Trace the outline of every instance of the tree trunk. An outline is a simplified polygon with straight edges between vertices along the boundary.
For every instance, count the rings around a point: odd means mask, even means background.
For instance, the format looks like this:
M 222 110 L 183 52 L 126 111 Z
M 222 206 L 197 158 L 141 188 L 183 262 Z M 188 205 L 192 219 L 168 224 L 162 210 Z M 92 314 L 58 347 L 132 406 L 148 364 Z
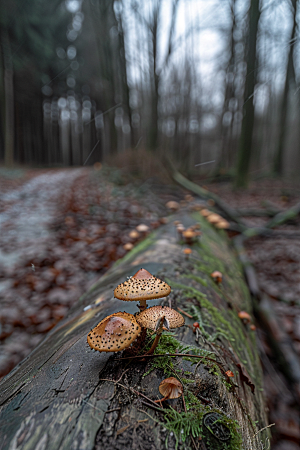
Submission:
M 246 61 L 247 63 L 247 69 L 245 81 L 245 87 L 243 111 L 243 117 L 240 141 L 239 143 L 236 175 L 236 179 L 235 181 L 236 187 L 247 187 L 252 145 L 252 139 L 254 124 L 254 92 L 256 81 L 256 48 L 258 24 L 260 15 L 259 6 L 259 0 L 251 0 L 249 16 L 248 48 Z
M 292 0 L 293 12 L 293 24 L 289 41 L 288 52 L 288 60 L 286 72 L 285 82 L 282 100 L 280 110 L 280 125 L 278 142 L 275 155 L 274 162 L 274 171 L 275 175 L 283 176 L 283 156 L 286 134 L 287 136 L 288 118 L 288 104 L 290 88 L 292 83 L 295 85 L 295 75 L 293 59 L 293 54 L 294 44 L 297 38 L 296 33 L 297 26 L 296 17 L 296 0 Z
M 3 44 L 2 47 L 4 67 L 4 83 L 5 105 L 5 130 L 4 149 L 5 147 L 4 162 L 6 167 L 12 167 L 14 162 L 14 95 L 13 72 L 12 58 L 11 53 L 9 37 L 7 31 L 4 29 L 2 32 L 2 40 Z
M 176 447 L 190 449 L 261 449 L 268 438 L 268 430 L 260 431 L 267 426 L 262 388 L 262 376 L 255 335 L 238 317 L 238 311 L 245 310 L 251 313 L 251 299 L 243 278 L 240 265 L 230 249 L 223 231 L 217 232 L 197 213 L 191 215 L 183 213 L 177 217 L 186 227 L 200 221 L 203 233 L 201 241 L 192 246 L 192 255 L 187 259 L 183 252 L 183 245 L 177 241 L 174 226 L 171 222 L 154 233 L 122 259 L 82 297 L 63 320 L 51 331 L 40 345 L 0 383 L 0 423 L 1 449 L 66 449 L 172 449 Z M 174 334 L 164 333 L 155 353 L 164 355 L 139 359 L 121 359 L 125 354 L 116 354 L 92 352 L 87 343 L 87 333 L 107 315 L 117 311 L 138 312 L 135 302 L 124 302 L 113 298 L 113 289 L 142 266 L 171 285 L 173 291 L 166 299 L 150 302 L 168 305 L 170 300 L 173 308 L 185 310 L 192 318 L 185 317 L 187 324 Z M 168 376 L 175 376 L 184 386 L 184 398 L 165 401 L 162 408 L 154 401 L 162 397 L 158 390 L 159 383 Z M 210 275 L 215 269 L 223 272 L 223 283 L 219 286 L 215 284 Z M 194 334 L 191 326 L 195 320 L 200 324 L 199 330 Z M 188 353 L 196 357 L 185 358 L 180 355 Z M 230 370 L 234 377 L 225 374 Z

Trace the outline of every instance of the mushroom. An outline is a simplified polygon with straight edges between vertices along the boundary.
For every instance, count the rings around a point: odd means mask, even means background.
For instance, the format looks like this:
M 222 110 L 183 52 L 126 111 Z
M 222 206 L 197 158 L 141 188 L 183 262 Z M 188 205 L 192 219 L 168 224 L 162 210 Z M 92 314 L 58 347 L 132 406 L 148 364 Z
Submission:
M 170 201 L 166 203 L 166 206 L 167 208 L 173 210 L 171 211 L 176 211 L 178 210 L 180 206 L 178 202 L 174 201 Z
M 182 395 L 183 391 L 183 387 L 181 383 L 174 377 L 170 377 L 165 379 L 160 383 L 159 387 L 159 391 L 163 397 L 164 398 L 154 401 L 157 402 L 161 402 L 168 399 L 173 399 L 178 398 Z
M 136 320 L 141 327 L 147 328 L 156 331 L 156 336 L 152 345 L 150 349 L 146 354 L 152 354 L 157 346 L 164 327 L 165 326 L 167 330 L 180 327 L 184 325 L 185 321 L 183 316 L 175 310 L 169 307 L 165 307 L 157 305 L 143 311 L 136 316 Z
M 201 210 L 200 213 L 203 217 L 206 217 L 210 215 L 211 214 L 213 213 L 207 209 L 206 210 L 205 208 Z
M 183 254 L 184 253 L 187 260 L 188 260 L 191 253 L 192 253 L 192 249 L 188 248 L 186 248 L 183 250 Z
M 145 224 L 141 224 L 137 226 L 136 229 L 139 232 L 143 234 L 146 234 L 149 230 L 149 226 L 148 226 Z
M 216 223 L 215 226 L 216 228 L 221 229 L 228 229 L 230 227 L 230 223 L 226 220 L 223 217 L 222 220 Z
M 169 295 L 171 291 L 171 287 L 169 285 L 158 278 L 155 277 L 145 269 L 141 268 L 138 272 L 126 281 L 120 284 L 115 288 L 114 292 L 114 296 L 119 299 L 126 301 L 139 301 L 140 303 L 139 307 L 141 311 L 147 308 L 146 300 L 155 299 L 165 297 Z
M 214 213 L 210 214 L 207 218 L 207 221 L 212 224 L 216 224 L 220 222 L 223 219 L 219 214 Z
M 133 315 L 125 312 L 118 312 L 104 318 L 88 335 L 87 341 L 92 349 L 102 352 L 114 352 L 121 351 L 131 345 L 139 335 L 141 332 L 141 328 Z
M 194 322 L 193 325 L 193 332 L 196 333 L 196 329 L 199 329 L 200 327 L 198 322 Z
M 133 248 L 133 244 L 131 243 L 127 243 L 123 245 L 124 250 L 129 251 Z
M 222 277 L 223 277 L 222 273 L 218 271 L 213 271 L 215 272 L 211 273 L 211 276 L 216 283 L 216 284 L 220 284 L 222 281 Z
M 140 235 L 138 231 L 137 230 L 133 230 L 129 232 L 129 237 L 132 239 L 138 239 Z
M 241 311 L 238 313 L 238 317 L 245 323 L 249 323 L 251 322 L 251 318 L 250 314 L 245 311 Z
M 182 235 L 186 243 L 190 245 L 195 242 L 196 238 L 200 235 L 200 232 L 193 231 L 193 230 L 189 228 L 189 229 L 186 230 L 182 232 Z
M 176 231 L 177 229 L 179 239 L 182 239 L 183 236 L 182 235 L 185 230 L 185 226 L 184 228 L 183 224 L 179 223 L 176 227 Z

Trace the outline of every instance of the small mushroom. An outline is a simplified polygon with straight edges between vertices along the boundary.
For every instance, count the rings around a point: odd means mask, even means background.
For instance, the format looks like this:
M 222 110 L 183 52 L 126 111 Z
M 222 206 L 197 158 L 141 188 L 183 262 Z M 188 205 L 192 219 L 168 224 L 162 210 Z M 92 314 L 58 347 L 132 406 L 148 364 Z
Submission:
M 131 243 L 127 243 L 123 245 L 124 250 L 129 251 L 133 248 L 133 244 Z
M 207 217 L 207 221 L 212 224 L 215 224 L 221 221 L 222 221 L 222 217 L 218 214 L 213 213 L 208 216 Z
M 185 321 L 183 316 L 179 313 L 173 309 L 169 307 L 165 307 L 159 305 L 146 309 L 136 316 L 136 319 L 140 326 L 146 328 L 156 331 L 156 336 L 151 348 L 146 354 L 152 354 L 157 346 L 164 327 L 165 326 L 167 330 L 180 327 L 184 325 Z
M 185 230 L 185 226 L 184 228 L 183 224 L 179 223 L 176 228 L 177 232 L 178 232 L 178 236 L 180 240 L 183 238 L 183 233 Z
M 245 323 L 249 323 L 251 322 L 251 318 L 250 314 L 245 311 L 241 311 L 238 313 L 238 317 Z
M 189 229 L 186 230 L 182 232 L 182 235 L 186 243 L 186 244 L 191 245 L 195 242 L 197 238 L 201 233 L 197 231 L 195 231 L 189 228 Z
M 178 210 L 180 206 L 178 202 L 174 201 L 170 201 L 166 203 L 166 207 L 171 210 L 173 211 L 177 211 Z
M 221 272 L 217 271 L 213 271 L 215 272 L 211 273 L 211 277 L 212 277 L 216 284 L 220 284 L 222 281 L 223 276 Z
M 183 252 L 185 255 L 186 259 L 189 259 L 190 254 L 192 253 L 192 249 L 188 248 L 185 248 L 183 251 Z
M 251 330 L 254 331 L 256 330 L 256 326 L 253 324 L 251 324 L 250 327 Z
M 193 332 L 196 333 L 196 329 L 199 329 L 200 327 L 198 322 L 194 322 L 193 325 Z
M 168 399 L 173 399 L 178 398 L 182 395 L 183 391 L 183 387 L 181 383 L 174 377 L 170 377 L 165 379 L 160 383 L 159 387 L 159 391 L 163 397 L 164 398 L 155 401 L 157 404 L 157 402 L 161 402 Z
M 145 234 L 149 232 L 149 226 L 148 226 L 145 224 L 141 224 L 137 226 L 136 229 L 139 232 L 143 234 Z
M 114 296 L 119 299 L 126 301 L 139 301 L 140 303 L 139 307 L 141 311 L 147 308 L 146 300 L 155 299 L 165 297 L 169 295 L 171 291 L 171 287 L 166 283 L 158 278 L 155 277 L 145 269 L 142 268 L 134 275 L 125 282 L 120 284 L 115 288 L 114 292 Z
M 215 226 L 216 228 L 221 229 L 228 229 L 230 227 L 230 223 L 226 220 L 223 217 L 222 220 L 216 223 Z
M 203 217 L 207 217 L 211 214 L 213 213 L 209 210 L 204 208 L 204 209 L 201 210 L 200 213 Z
M 138 231 L 137 230 L 133 230 L 129 232 L 129 237 L 132 239 L 138 239 L 140 235 Z
M 121 351 L 130 346 L 141 333 L 141 328 L 133 315 L 125 312 L 118 312 L 104 318 L 88 335 L 87 341 L 92 349 L 102 352 L 116 352 Z

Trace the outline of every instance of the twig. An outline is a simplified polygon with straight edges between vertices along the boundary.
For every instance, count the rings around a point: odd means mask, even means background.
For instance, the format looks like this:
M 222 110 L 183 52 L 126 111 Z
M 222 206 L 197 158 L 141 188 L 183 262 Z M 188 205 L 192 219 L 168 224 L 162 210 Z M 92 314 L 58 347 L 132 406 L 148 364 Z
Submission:
M 183 314 L 189 318 L 193 319 L 193 316 L 187 313 L 183 310 L 181 308 L 177 307 L 177 310 L 181 312 Z
M 163 409 L 159 407 L 154 407 L 154 405 L 146 403 L 147 402 L 141 401 L 141 403 L 148 407 L 153 409 L 154 410 L 161 412 L 164 412 L 165 413 L 164 409 Z
M 106 411 L 105 413 L 111 413 L 112 412 L 121 410 L 120 406 L 119 408 L 117 408 L 111 409 Z

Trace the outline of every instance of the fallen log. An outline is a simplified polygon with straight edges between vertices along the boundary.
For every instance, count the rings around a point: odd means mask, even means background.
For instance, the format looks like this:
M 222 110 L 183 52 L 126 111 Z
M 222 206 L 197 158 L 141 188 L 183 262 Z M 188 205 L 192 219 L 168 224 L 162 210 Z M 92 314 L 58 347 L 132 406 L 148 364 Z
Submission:
M 215 230 L 197 213 L 190 215 L 186 212 L 174 217 L 187 227 L 198 221 L 202 226 L 202 239 L 192 245 L 192 253 L 189 257 L 183 253 L 183 242 L 179 242 L 174 225 L 170 223 L 159 229 L 112 267 L 77 303 L 63 320 L 51 331 L 40 345 L 0 383 L 0 449 L 48 450 L 91 449 L 162 449 L 166 448 L 247 450 L 267 448 L 269 432 L 262 389 L 262 375 L 255 334 L 250 325 L 239 318 L 238 313 L 246 310 L 251 315 L 251 298 L 244 281 L 240 264 L 230 250 L 224 232 Z M 151 305 L 160 303 L 184 311 L 186 324 L 175 333 L 163 333 L 155 354 L 144 357 L 123 353 L 101 353 L 91 350 L 87 343 L 87 333 L 106 316 L 118 311 L 138 312 L 135 302 L 123 302 L 113 297 L 113 289 L 142 267 L 169 283 L 173 289 L 170 296 L 160 301 L 153 301 Z M 171 375 L 182 383 L 183 395 L 177 399 L 155 402 L 162 397 L 158 389 L 160 382 Z M 209 274 L 218 269 L 223 275 L 223 282 L 217 285 Z M 196 321 L 199 325 L 194 334 L 192 324 Z M 151 335 L 146 340 L 149 349 Z

